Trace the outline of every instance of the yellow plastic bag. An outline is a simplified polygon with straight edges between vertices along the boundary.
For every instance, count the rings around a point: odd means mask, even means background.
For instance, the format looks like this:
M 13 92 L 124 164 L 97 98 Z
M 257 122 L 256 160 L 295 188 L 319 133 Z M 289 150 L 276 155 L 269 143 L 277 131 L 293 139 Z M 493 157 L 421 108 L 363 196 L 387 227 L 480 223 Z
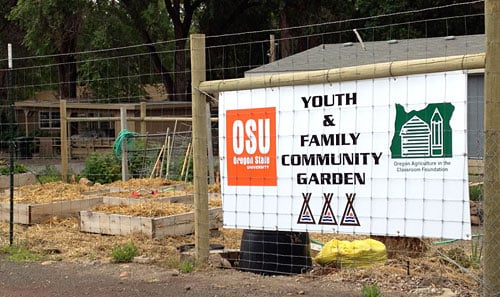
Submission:
M 314 259 L 319 265 L 334 265 L 338 267 L 362 267 L 377 263 L 383 264 L 387 260 L 386 247 L 382 242 L 371 239 L 348 241 L 338 240 L 334 239 L 326 243 L 318 254 Z

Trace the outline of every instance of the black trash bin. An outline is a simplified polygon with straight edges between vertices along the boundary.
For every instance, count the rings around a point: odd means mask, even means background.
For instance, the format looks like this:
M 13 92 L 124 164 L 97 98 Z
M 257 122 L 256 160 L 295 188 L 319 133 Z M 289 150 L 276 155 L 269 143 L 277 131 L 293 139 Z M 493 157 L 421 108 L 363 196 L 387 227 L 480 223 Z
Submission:
M 252 272 L 260 274 L 271 275 L 300 274 L 307 271 L 312 265 L 312 260 L 310 254 L 310 247 L 309 236 L 307 232 L 276 231 L 258 230 L 251 230 L 247 229 L 243 231 L 240 249 L 240 253 L 239 266 L 240 270 Z
M 33 137 L 18 137 L 17 139 L 16 137 L 17 155 L 18 159 L 31 159 L 33 154 L 34 146 L 34 141 Z

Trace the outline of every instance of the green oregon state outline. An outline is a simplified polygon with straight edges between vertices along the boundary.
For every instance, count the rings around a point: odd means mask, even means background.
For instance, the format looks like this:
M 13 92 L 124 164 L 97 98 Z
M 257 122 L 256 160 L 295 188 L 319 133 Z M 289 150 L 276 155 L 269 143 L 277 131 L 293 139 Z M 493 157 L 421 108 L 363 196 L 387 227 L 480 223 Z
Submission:
M 450 124 L 450 120 L 455 108 L 451 103 L 437 103 L 430 104 L 422 110 L 406 112 L 403 106 L 399 104 L 395 104 L 396 109 L 395 130 L 390 147 L 392 158 L 435 158 L 452 157 L 452 130 Z M 407 147 L 403 153 L 402 145 L 402 139 L 406 138 L 417 137 L 426 138 L 422 135 L 429 133 L 429 140 L 434 139 L 432 134 L 433 126 L 437 132 L 436 134 L 442 133 L 441 137 L 442 141 L 439 147 L 433 150 L 432 146 L 429 142 L 429 155 L 425 156 L 421 152 L 423 149 L 421 143 L 425 141 L 419 140 L 415 148 L 407 148 L 412 144 L 408 144 L 408 140 L 403 143 Z M 405 152 L 413 149 L 414 155 Z

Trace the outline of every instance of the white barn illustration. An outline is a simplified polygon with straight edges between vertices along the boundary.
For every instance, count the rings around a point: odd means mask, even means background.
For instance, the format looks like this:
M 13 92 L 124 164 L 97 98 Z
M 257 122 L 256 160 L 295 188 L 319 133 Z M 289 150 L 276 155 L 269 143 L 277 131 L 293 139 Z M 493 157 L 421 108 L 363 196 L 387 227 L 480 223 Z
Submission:
M 430 125 L 417 116 L 415 115 L 402 126 L 399 136 L 401 137 L 401 156 L 410 158 L 413 157 L 434 157 L 443 156 L 443 119 L 438 109 L 436 108 L 431 119 L 431 125 Z

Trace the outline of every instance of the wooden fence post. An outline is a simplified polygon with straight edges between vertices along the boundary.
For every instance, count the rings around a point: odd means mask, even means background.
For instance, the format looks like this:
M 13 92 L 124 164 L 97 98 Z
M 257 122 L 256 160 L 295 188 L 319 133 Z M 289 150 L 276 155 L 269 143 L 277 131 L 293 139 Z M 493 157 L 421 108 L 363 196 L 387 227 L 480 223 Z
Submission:
M 484 238 L 484 265 L 483 270 L 484 286 L 483 290 L 484 296 L 500 296 L 500 290 L 500 191 L 498 190 L 500 187 L 500 87 L 499 83 L 500 77 L 500 29 L 500 1 L 496 0 L 485 0 L 485 23 L 486 49 L 485 72 L 484 113 L 485 124 L 484 147 Z
M 61 177 L 63 182 L 67 182 L 68 180 L 67 176 L 68 172 L 69 152 L 68 154 L 69 149 L 67 126 L 68 126 L 67 115 L 67 104 L 66 100 L 60 100 L 60 122 L 61 152 Z
M 146 113 L 147 111 L 146 106 L 146 102 L 141 102 L 140 105 L 140 133 L 142 134 L 146 134 L 147 130 L 146 121 Z
M 127 181 L 128 179 L 128 166 L 127 145 L 127 141 L 126 137 L 123 138 L 122 149 L 122 161 L 121 159 L 122 167 L 122 181 Z M 126 107 L 120 107 L 120 123 L 121 131 L 127 129 L 127 112 Z
M 191 34 L 190 41 L 192 91 L 192 113 L 193 133 L 192 137 L 193 149 L 193 171 L 195 218 L 195 245 L 196 259 L 198 263 L 205 263 L 208 261 L 209 249 L 209 226 L 208 203 L 207 158 L 207 131 L 206 126 L 207 122 L 206 117 L 206 96 L 199 91 L 199 83 L 206 80 L 205 41 L 205 36 L 202 34 Z

